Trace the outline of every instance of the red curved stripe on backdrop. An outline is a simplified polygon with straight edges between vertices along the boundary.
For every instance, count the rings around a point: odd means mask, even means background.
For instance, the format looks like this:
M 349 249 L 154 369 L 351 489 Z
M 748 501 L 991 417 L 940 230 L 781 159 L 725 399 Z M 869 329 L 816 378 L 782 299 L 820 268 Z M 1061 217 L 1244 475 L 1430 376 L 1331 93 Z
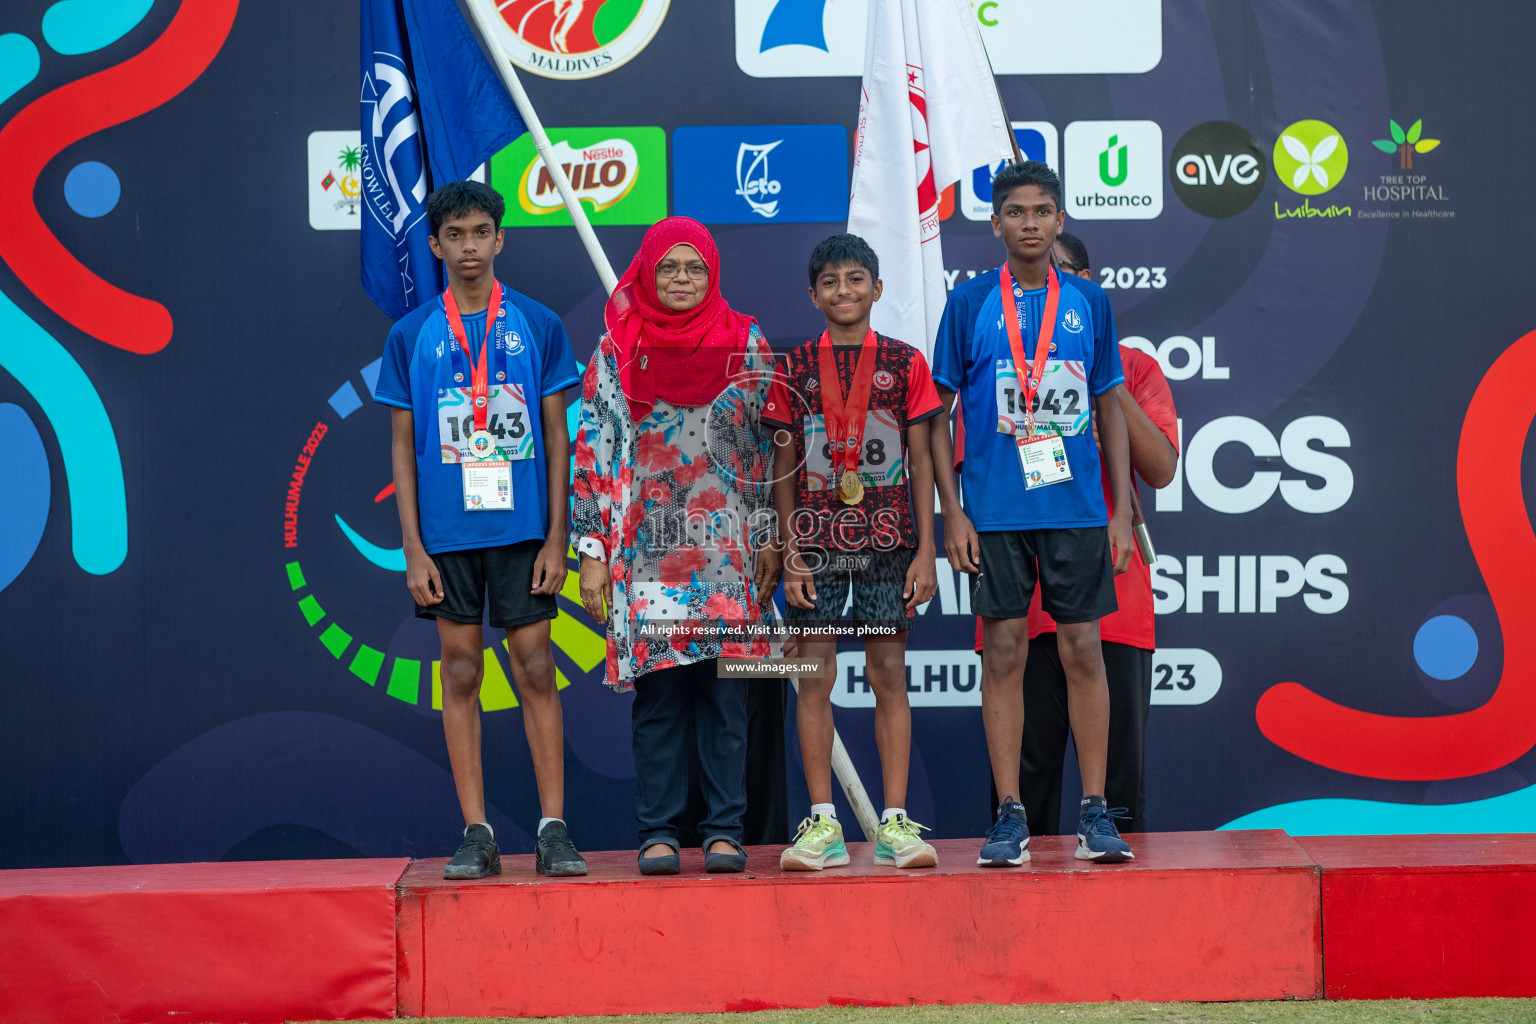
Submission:
M 1530 584 L 1530 567 L 1536 564 L 1536 541 L 1521 489 L 1521 458 L 1536 409 L 1536 334 L 1533 330 L 1505 351 L 1487 372 L 1471 400 L 1460 437 L 1457 470 L 1458 494 L 1468 541 L 1498 614 L 1504 645 L 1504 660 L 1499 687 L 1483 707 L 1447 716 L 1407 718 L 1367 713 L 1341 706 L 1289 681 L 1264 692 L 1255 711 L 1260 730 L 1275 744 L 1311 762 L 1343 772 L 1373 778 L 1420 781 L 1466 777 L 1497 770 L 1536 746 L 1536 631 L 1529 627 L 1536 603 Z
M 33 101 L 0 129 L 0 164 L 7 169 L 0 176 L 0 257 L 38 298 L 72 325 L 108 344 L 139 354 L 156 353 L 170 341 L 173 320 L 165 306 L 115 287 L 84 266 L 50 231 L 33 205 L 32 193 L 46 164 L 67 147 L 92 134 L 134 118 L 172 99 L 198 78 L 214 58 L 230 31 L 239 0 L 184 0 L 165 33 L 143 51 L 123 63 L 65 85 Z

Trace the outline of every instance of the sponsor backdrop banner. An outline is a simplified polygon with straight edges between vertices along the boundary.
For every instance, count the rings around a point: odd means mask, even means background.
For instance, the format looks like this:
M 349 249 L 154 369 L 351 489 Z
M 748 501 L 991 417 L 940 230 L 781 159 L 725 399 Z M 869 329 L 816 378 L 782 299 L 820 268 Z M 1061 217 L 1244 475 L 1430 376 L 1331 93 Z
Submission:
M 1536 828 L 1536 652 L 1523 640 L 1536 542 L 1521 488 L 1536 480 L 1525 446 L 1534 413 L 1536 298 L 1520 260 L 1536 224 L 1518 169 L 1536 164 L 1536 138 L 1510 127 L 1502 100 L 1536 16 L 1526 4 L 1478 4 L 1452 20 L 1425 0 L 1378 6 L 1322 1 L 1304 18 L 1283 7 L 1166 0 L 991 0 L 973 5 L 1022 147 L 1063 172 L 1069 228 L 1084 238 L 1125 342 L 1159 358 L 1178 402 L 1183 454 L 1178 479 L 1143 498 L 1159 553 L 1147 816 L 1159 830 L 1262 824 L 1305 833 Z M 374 140 L 359 137 L 358 11 L 350 4 L 11 1 L 0 15 L 0 663 L 1 866 L 448 853 L 460 824 L 441 736 L 434 627 L 411 616 L 390 482 L 387 411 L 370 401 L 388 321 L 360 289 L 359 242 Z M 820 332 L 804 278 L 809 249 L 845 221 L 865 22 L 858 0 L 588 0 L 567 7 L 520 0 L 502 5 L 504 37 L 615 267 L 627 264 L 647 224 L 671 212 L 703 218 L 721 243 L 724 291 L 783 350 Z M 988 820 L 988 788 L 967 587 L 941 560 L 938 595 L 915 621 L 909 661 L 915 737 L 909 811 L 941 836 L 979 835 Z M 628 700 L 601 687 L 602 635 L 572 600 L 555 627 L 567 722 L 568 818 L 585 849 L 629 847 L 634 837 Z M 500 278 L 561 314 L 583 361 L 601 332 L 602 290 L 526 137 L 493 157 L 483 172 L 508 200 Z M 515 685 L 499 637 L 485 632 L 485 769 L 493 821 L 507 851 L 528 851 L 538 811 Z M 1003 255 L 987 224 L 988 170 L 979 168 L 941 203 L 948 284 L 994 269 Z M 879 780 L 860 650 L 841 655 L 837 722 L 868 785 Z M 791 812 L 803 812 L 804 782 L 792 767 Z

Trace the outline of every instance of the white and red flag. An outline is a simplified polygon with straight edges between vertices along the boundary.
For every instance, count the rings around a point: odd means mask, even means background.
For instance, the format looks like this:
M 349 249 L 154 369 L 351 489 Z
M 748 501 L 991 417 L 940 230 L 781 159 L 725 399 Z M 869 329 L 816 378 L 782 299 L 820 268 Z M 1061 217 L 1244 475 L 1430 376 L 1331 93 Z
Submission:
M 848 229 L 870 242 L 880 260 L 885 292 L 873 309 L 872 326 L 879 332 L 911 343 L 929 358 L 946 299 L 939 227 L 939 202 L 942 191 L 975 168 L 1012 156 L 1008 127 L 969 0 L 870 0 L 866 47 Z

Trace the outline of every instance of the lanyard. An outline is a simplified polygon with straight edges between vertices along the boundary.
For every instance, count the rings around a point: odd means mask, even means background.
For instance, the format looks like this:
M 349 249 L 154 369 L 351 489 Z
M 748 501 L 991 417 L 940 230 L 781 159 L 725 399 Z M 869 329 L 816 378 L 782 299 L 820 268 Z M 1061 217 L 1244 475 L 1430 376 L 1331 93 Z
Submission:
M 823 410 L 831 443 L 833 467 L 856 474 L 866 426 L 875 363 L 876 335 L 870 328 L 861 347 L 846 403 L 842 390 L 828 331 L 824 331 L 818 343 L 818 354 Z
M 1021 395 L 1026 424 L 1026 436 L 1034 433 L 1034 401 L 1050 351 L 1050 346 L 1055 327 L 1060 290 L 1059 276 L 1055 266 L 1048 266 L 1047 296 L 1032 367 L 1025 361 L 1022 335 L 1011 275 L 1006 262 L 1001 266 L 1000 279 L 1005 322 L 1015 369 L 1020 378 Z M 1029 375 L 1025 375 L 1025 368 L 1029 367 Z
M 443 300 L 450 328 L 457 346 L 461 348 L 469 362 L 472 382 L 473 423 L 476 431 L 486 430 L 488 419 L 489 368 L 488 353 L 490 341 L 501 307 L 502 288 L 497 280 L 493 285 L 486 321 L 486 336 L 482 344 L 479 362 L 475 362 L 466 334 L 464 324 L 451 288 L 445 289 Z

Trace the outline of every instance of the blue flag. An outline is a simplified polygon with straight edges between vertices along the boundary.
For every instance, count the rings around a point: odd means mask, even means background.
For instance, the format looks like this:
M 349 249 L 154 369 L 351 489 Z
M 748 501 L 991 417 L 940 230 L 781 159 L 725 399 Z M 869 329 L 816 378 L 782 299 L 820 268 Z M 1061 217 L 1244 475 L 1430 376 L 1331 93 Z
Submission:
M 363 0 L 361 14 L 361 118 L 363 199 L 366 213 L 361 228 L 362 283 L 370 298 L 395 320 L 442 290 L 441 266 L 429 248 L 425 199 L 436 185 L 466 178 L 488 158 L 523 134 L 526 127 L 453 0 Z

